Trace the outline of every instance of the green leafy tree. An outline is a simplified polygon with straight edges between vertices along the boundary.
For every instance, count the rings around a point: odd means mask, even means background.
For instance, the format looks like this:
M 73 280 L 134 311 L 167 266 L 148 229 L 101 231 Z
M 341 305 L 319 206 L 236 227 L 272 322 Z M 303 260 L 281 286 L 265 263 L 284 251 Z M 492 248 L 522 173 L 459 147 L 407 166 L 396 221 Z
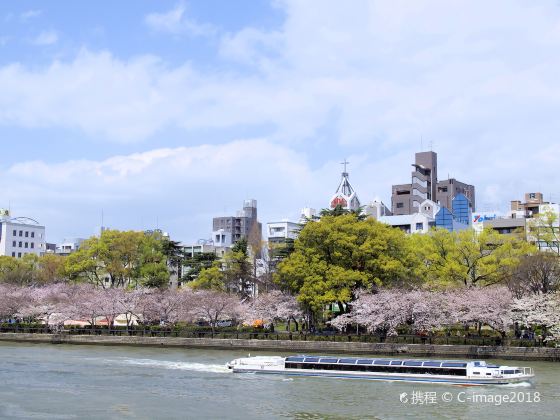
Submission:
M 9 256 L 0 256 L 0 282 L 23 286 L 26 285 L 31 285 L 36 282 L 37 272 L 37 266 L 39 257 L 34 254 L 28 254 L 21 258 L 16 258 Z
M 206 267 L 201 269 L 196 279 L 187 284 L 188 286 L 196 290 L 207 290 L 226 291 L 226 284 L 225 280 L 226 278 L 225 274 L 222 269 L 222 264 L 216 260 L 210 267 Z
M 185 259 L 184 262 L 185 270 L 184 270 L 182 278 L 184 282 L 190 282 L 198 278 L 203 269 L 208 269 L 213 267 L 218 257 L 214 252 L 204 252 L 195 254 L 190 258 Z
M 38 259 L 38 265 L 37 282 L 41 284 L 50 284 L 65 281 L 67 280 L 65 269 L 65 257 L 53 254 L 45 254 Z
M 66 258 L 65 271 L 71 279 L 79 281 L 86 281 L 102 287 L 119 287 L 144 285 L 152 287 L 163 287 L 169 281 L 169 273 L 166 256 L 164 252 L 164 241 L 160 236 L 141 232 L 129 231 L 106 230 L 98 237 L 93 237 L 83 242 L 79 250 Z
M 461 285 L 469 287 L 476 286 L 485 286 L 505 281 L 512 269 L 516 267 L 523 256 L 536 252 L 536 248 L 524 240 L 514 235 L 503 235 L 491 229 L 486 229 L 482 232 L 478 233 L 471 229 L 455 232 L 449 232 L 443 229 L 435 229 L 430 234 L 413 238 L 414 247 L 418 253 L 423 264 L 423 270 L 430 286 L 438 288 Z
M 359 289 L 370 289 L 384 285 L 398 285 L 416 280 L 414 265 L 418 261 L 407 245 L 405 234 L 400 230 L 378 222 L 372 219 L 362 220 L 355 215 L 350 213 L 336 216 L 325 215 L 319 221 L 306 224 L 295 243 L 295 251 L 279 264 L 276 279 L 282 288 L 298 295 L 298 300 L 311 312 L 318 313 L 325 305 L 336 303 L 342 313 L 347 309 L 346 304 L 355 298 L 355 292 Z
M 340 216 L 349 214 L 353 215 L 357 219 L 362 221 L 367 219 L 367 215 L 363 211 L 363 207 L 359 207 L 358 209 L 345 209 L 341 204 L 337 204 L 335 207 L 330 209 L 324 208 L 319 213 L 321 217 L 326 216 Z
M 234 244 L 230 252 L 225 254 L 223 264 L 223 269 L 225 280 L 227 290 L 236 292 L 243 296 L 248 296 L 250 292 L 251 288 L 254 284 L 253 268 L 249 256 L 248 244 L 246 239 L 243 238 Z
M 139 260 L 132 277 L 143 286 L 148 287 L 162 288 L 167 286 L 170 278 L 170 271 L 173 271 L 175 263 L 175 258 L 179 258 L 176 248 L 174 243 L 167 238 L 163 237 L 159 232 L 145 234 L 141 237 L 138 237 L 139 241 Z
M 550 210 L 536 215 L 531 219 L 527 220 L 529 232 L 528 238 L 530 242 L 534 242 L 539 249 L 545 249 L 553 251 L 560 258 L 560 226 L 557 213 Z

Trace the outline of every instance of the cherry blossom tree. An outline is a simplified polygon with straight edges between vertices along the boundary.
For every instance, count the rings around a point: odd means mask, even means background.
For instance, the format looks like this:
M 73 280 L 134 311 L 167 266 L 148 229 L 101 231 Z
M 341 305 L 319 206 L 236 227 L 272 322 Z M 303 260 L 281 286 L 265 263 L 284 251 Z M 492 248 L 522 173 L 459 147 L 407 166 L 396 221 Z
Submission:
M 560 341 L 560 313 L 558 309 L 560 306 L 560 292 L 538 295 L 528 295 L 514 301 L 511 309 L 513 319 L 521 325 L 528 327 L 532 327 L 539 326 L 545 329 L 546 340 Z
M 222 292 L 209 290 L 203 290 L 192 293 L 192 304 L 185 312 L 189 318 L 194 319 L 198 318 L 206 321 L 210 323 L 213 333 L 219 320 L 243 318 L 244 307 L 236 296 Z
M 35 317 L 44 321 L 47 326 L 61 326 L 66 321 L 72 318 L 72 304 L 77 297 L 78 289 L 75 285 L 71 285 L 64 283 L 56 283 L 32 288 L 30 293 L 32 297 L 26 309 L 26 313 L 30 316 Z
M 185 312 L 184 308 L 188 306 L 191 301 L 190 297 L 193 293 L 190 289 L 170 290 L 162 290 L 159 289 L 146 291 L 138 297 L 138 311 L 142 316 L 144 322 L 162 324 L 166 325 L 175 323 L 180 320 Z
M 148 289 L 142 288 L 127 291 L 119 295 L 118 305 L 119 313 L 124 315 L 125 317 L 127 328 L 128 332 L 133 323 L 143 318 L 142 309 L 143 308 L 142 303 L 146 298 L 147 294 L 149 293 Z
M 303 315 L 295 297 L 276 290 L 268 293 L 264 293 L 260 294 L 246 304 L 246 309 L 244 312 L 244 321 L 251 324 L 260 319 L 265 323 L 272 324 L 278 320 L 295 320 Z
M 417 332 L 421 332 L 457 323 L 487 325 L 497 331 L 504 337 L 513 324 L 513 320 L 511 315 L 512 295 L 506 287 L 489 287 L 483 288 L 458 289 L 443 292 L 438 291 L 387 289 L 374 294 L 360 292 L 358 299 L 351 303 L 351 312 L 335 318 L 331 323 L 338 329 L 344 329 L 347 325 L 354 324 L 365 326 L 368 331 L 385 333 L 394 336 L 397 332 L 397 327 L 407 325 Z
M 30 292 L 30 288 L 7 284 L 0 284 L 0 318 L 7 319 L 13 318 L 26 312 L 28 307 L 32 304 L 32 297 Z

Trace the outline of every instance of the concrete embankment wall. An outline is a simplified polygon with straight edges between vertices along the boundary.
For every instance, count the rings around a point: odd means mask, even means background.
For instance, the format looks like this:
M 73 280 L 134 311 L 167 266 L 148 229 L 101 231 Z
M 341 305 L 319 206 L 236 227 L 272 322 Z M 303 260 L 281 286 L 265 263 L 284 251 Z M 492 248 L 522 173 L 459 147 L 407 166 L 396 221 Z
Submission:
M 62 344 L 113 345 L 195 348 L 229 349 L 244 350 L 265 350 L 287 352 L 310 353 L 390 355 L 395 356 L 409 355 L 422 357 L 471 358 L 481 359 L 492 358 L 519 360 L 560 361 L 560 348 L 540 348 L 457 345 L 437 345 L 378 343 L 335 342 L 319 341 L 262 340 L 193 338 L 159 337 L 115 336 L 101 336 L 52 334 L 0 333 L 0 341 L 7 341 Z

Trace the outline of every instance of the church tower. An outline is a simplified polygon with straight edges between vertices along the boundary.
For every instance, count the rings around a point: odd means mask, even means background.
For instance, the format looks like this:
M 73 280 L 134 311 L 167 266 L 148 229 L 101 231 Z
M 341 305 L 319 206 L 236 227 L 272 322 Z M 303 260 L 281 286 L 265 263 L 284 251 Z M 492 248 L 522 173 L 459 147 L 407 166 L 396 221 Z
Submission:
M 347 210 L 358 210 L 360 206 L 360 202 L 355 191 L 354 190 L 349 181 L 349 175 L 346 168 L 349 163 L 345 160 L 340 164 L 344 165 L 344 170 L 342 174 L 340 183 L 334 195 L 331 199 L 330 203 L 330 207 L 334 208 L 339 205 L 343 208 Z

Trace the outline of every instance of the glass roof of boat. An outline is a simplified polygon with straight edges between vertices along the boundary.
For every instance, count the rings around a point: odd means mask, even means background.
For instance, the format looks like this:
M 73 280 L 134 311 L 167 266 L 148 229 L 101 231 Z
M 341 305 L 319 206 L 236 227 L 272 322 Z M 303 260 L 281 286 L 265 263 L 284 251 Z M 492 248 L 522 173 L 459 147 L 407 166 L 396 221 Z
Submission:
M 341 364 L 380 365 L 403 366 L 443 367 L 454 368 L 465 368 L 468 362 L 464 361 L 427 360 L 409 359 L 385 359 L 363 358 L 348 358 L 350 357 L 339 358 L 327 356 L 323 357 L 319 356 L 305 356 L 290 356 L 285 359 L 286 362 L 307 363 L 318 363 Z

